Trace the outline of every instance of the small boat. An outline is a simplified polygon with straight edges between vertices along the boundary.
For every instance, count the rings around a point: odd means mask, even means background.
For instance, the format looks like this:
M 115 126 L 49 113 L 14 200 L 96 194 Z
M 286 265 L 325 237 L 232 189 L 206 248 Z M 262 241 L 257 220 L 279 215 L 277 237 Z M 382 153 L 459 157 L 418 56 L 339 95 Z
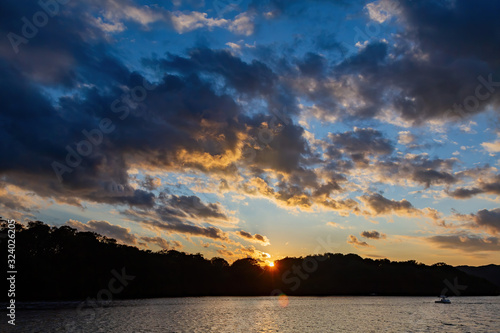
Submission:
M 451 304 L 451 302 L 445 295 L 441 295 L 440 298 L 441 299 L 434 302 L 436 303 Z

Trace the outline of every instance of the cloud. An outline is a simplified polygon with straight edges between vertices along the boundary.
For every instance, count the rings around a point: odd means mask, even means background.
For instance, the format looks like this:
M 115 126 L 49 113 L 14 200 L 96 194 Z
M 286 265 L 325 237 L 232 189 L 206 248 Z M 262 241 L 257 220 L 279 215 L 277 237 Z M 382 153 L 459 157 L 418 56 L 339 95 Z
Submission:
M 375 22 L 385 22 L 392 16 L 398 17 L 394 24 L 399 31 L 387 40 L 381 40 L 389 34 L 377 36 L 342 62 L 333 66 L 328 80 L 316 80 L 314 91 L 299 90 L 317 102 L 320 110 L 325 110 L 324 119 L 333 116 L 342 119 L 359 119 L 374 118 L 394 124 L 421 125 L 428 121 L 439 123 L 470 117 L 500 104 L 500 96 L 497 92 L 500 74 L 494 55 L 499 53 L 498 46 L 485 52 L 481 50 L 490 45 L 498 45 L 498 30 L 496 19 L 492 13 L 499 9 L 499 4 L 493 3 L 478 7 L 466 1 L 456 1 L 445 4 L 438 2 L 417 2 L 377 1 L 366 6 L 368 14 Z
M 161 237 L 156 236 L 156 237 L 141 236 L 140 239 L 141 240 L 150 244 L 154 244 L 165 250 L 175 250 L 180 249 L 184 246 L 178 241 L 168 241 Z
M 497 175 L 489 181 L 481 182 L 480 183 L 483 191 L 490 194 L 500 194 L 500 175 Z
M 177 32 L 181 34 L 202 28 L 214 29 L 214 27 L 225 28 L 234 33 L 240 35 L 250 36 L 254 30 L 253 15 L 249 13 L 245 12 L 238 15 L 233 20 L 229 20 L 221 18 L 208 18 L 206 13 L 196 12 L 196 11 L 184 13 L 185 12 L 176 11 L 169 14 L 170 21 Z
M 447 172 L 442 172 L 434 170 L 418 170 L 413 174 L 413 179 L 418 182 L 423 183 L 428 187 L 432 184 L 452 184 L 457 181 L 454 176 Z
M 357 248 L 360 247 L 368 247 L 373 248 L 373 246 L 372 246 L 367 243 L 363 241 L 359 241 L 356 236 L 352 235 L 349 235 L 348 238 L 347 243 L 351 244 Z
M 398 201 L 386 198 L 380 194 L 376 193 L 372 194 L 366 195 L 360 197 L 360 199 L 370 210 L 374 215 L 384 215 L 393 214 L 401 216 L 414 216 L 419 214 L 419 210 L 414 207 L 410 202 L 404 199 Z
M 395 29 L 399 33 L 372 39 L 342 60 L 328 57 L 324 51 L 341 49 L 337 39 L 324 31 L 310 39 L 322 52 L 295 53 L 304 48 L 298 36 L 294 45 L 258 45 L 239 49 L 243 54 L 213 48 L 221 43 L 196 41 L 194 48 L 172 48 L 162 57 L 145 53 L 139 67 L 122 57 L 120 33 L 130 28 L 137 34 L 168 23 L 179 33 L 220 28 L 245 37 L 254 34 L 260 13 L 269 13 L 269 24 L 282 14 L 302 18 L 309 5 L 305 2 L 273 0 L 263 5 L 252 1 L 247 10 L 231 19 L 215 18 L 198 11 L 168 11 L 159 6 L 141 6 L 131 1 L 72 2 L 36 36 L 15 53 L 7 37 L 0 41 L 0 99 L 4 101 L 0 121 L 0 155 L 10 157 L 0 162 L 2 209 L 33 214 L 44 200 L 84 207 L 88 202 L 116 206 L 123 216 L 151 230 L 228 242 L 237 219 L 218 202 L 203 202 L 198 196 L 161 192 L 162 180 L 143 174 L 193 173 L 220 185 L 220 192 L 268 198 L 281 207 L 307 211 L 328 210 L 339 214 L 419 216 L 440 220 L 437 210 L 415 208 L 408 200 L 389 199 L 380 194 L 372 194 L 380 183 L 405 187 L 434 186 L 456 198 L 469 198 L 481 193 L 500 194 L 500 177 L 478 177 L 471 185 L 464 182 L 475 171 L 457 172 L 462 163 L 456 158 L 447 159 L 412 153 L 419 148 L 429 148 L 409 129 L 399 132 L 396 139 L 408 154 L 396 150 L 394 128 L 388 130 L 383 123 L 397 123 L 412 127 L 447 122 L 456 103 L 467 117 L 499 105 L 498 82 L 498 4 L 491 2 L 478 6 L 461 1 L 447 3 L 376 1 L 365 6 L 369 19 Z M 0 3 L 0 30 L 4 35 L 20 29 L 20 18 L 39 9 L 37 4 Z M 348 126 L 343 132 L 305 132 L 304 123 L 315 124 L 307 117 L 317 117 Z M 108 226 L 102 221 L 91 221 L 78 227 L 114 233 L 127 242 L 127 231 Z M 496 230 L 495 209 L 474 215 L 480 227 Z M 265 236 L 239 231 L 239 237 L 259 243 L 269 242 Z M 53 164 L 65 165 L 71 160 L 80 160 L 57 176 Z M 91 154 L 77 157 L 74 152 L 93 141 Z M 494 154 L 498 141 L 484 142 L 483 147 Z M 112 130 L 98 134 L 103 120 L 111 125 Z M 161 239 L 149 239 L 153 245 L 168 246 Z M 140 102 L 132 97 L 139 91 L 146 91 Z M 355 199 L 356 193 L 369 193 Z M 468 131 L 473 122 L 461 129 Z M 369 127 L 381 123 L 380 129 Z
M 361 234 L 362 237 L 372 239 L 376 239 L 376 240 L 380 239 L 384 239 L 387 237 L 386 234 L 380 233 L 378 231 L 374 230 L 372 231 L 363 231 Z
M 0 165 L 0 170 L 12 184 L 21 183 L 43 197 L 66 197 L 113 204 L 123 204 L 152 207 L 156 196 L 150 192 L 130 187 L 127 169 L 133 163 L 151 167 L 173 168 L 189 154 L 206 154 L 207 158 L 218 159 L 219 151 L 208 151 L 214 142 L 219 142 L 222 134 L 227 152 L 235 149 L 234 145 L 238 140 L 238 126 L 220 126 L 238 113 L 237 106 L 225 98 L 219 97 L 206 85 L 195 79 L 186 85 L 176 77 L 165 78 L 148 97 L 150 102 L 149 109 L 154 117 L 143 118 L 132 115 L 120 120 L 122 110 L 126 116 L 131 109 L 120 97 L 123 93 L 119 87 L 112 87 L 115 91 L 101 93 L 83 88 L 80 93 L 83 98 L 62 97 L 59 101 L 61 107 L 68 110 L 77 110 L 73 119 L 64 118 L 44 95 L 30 86 L 29 82 L 22 82 L 14 71 L 9 69 L 3 79 L 5 97 L 18 103 L 17 110 L 6 108 L 3 114 L 4 124 L 14 120 L 20 109 L 27 118 L 22 131 L 5 128 L 2 139 L 15 149 L 22 149 L 30 159 L 22 156 L 12 157 L 9 164 Z M 87 141 L 84 131 L 94 133 L 103 119 L 110 119 L 115 130 L 108 134 L 97 137 L 101 143 L 93 146 L 93 155 L 74 157 L 78 142 Z M 142 77 L 128 72 L 129 77 L 122 82 L 132 88 L 143 81 Z M 210 118 L 204 120 L 201 116 L 206 102 L 221 111 L 213 112 Z M 194 94 L 199 96 L 196 102 L 190 102 L 191 116 L 184 108 L 182 100 Z M 53 166 L 55 162 L 62 166 L 62 183 L 58 181 Z M 181 93 L 172 91 L 172 86 L 179 86 L 181 90 L 192 88 L 199 91 Z M 125 194 L 110 190 L 114 183 L 126 189 Z M 23 138 L 31 135 L 43 139 L 23 143 Z M 66 162 L 70 154 L 76 161 L 69 170 Z M 120 114 L 112 113 L 114 103 L 119 101 Z M 170 114 L 162 112 L 164 103 L 170 103 Z M 229 167 L 232 161 L 213 166 L 219 169 Z M 206 169 L 206 165 L 192 163 L 192 168 Z M 18 96 L 21 91 L 30 99 Z M 220 127 L 221 131 L 214 131 L 213 125 Z M 54 127 L 67 129 L 57 132 Z M 144 127 L 148 129 L 148 136 L 143 131 Z M 230 116 L 224 120 L 223 112 Z M 157 121 L 155 117 L 162 117 L 162 121 Z M 200 134 L 204 140 L 196 139 Z M 139 157 L 147 151 L 147 156 Z
M 18 187 L 10 185 L 0 181 L 0 206 L 1 216 L 6 219 L 13 219 L 19 222 L 23 221 L 25 219 L 33 220 L 35 216 L 34 214 L 38 213 L 41 208 L 50 204 L 38 198 L 32 193 L 25 191 Z
M 250 246 L 246 247 L 242 246 L 234 251 L 236 252 L 234 253 L 241 253 L 240 258 L 243 257 L 251 257 L 256 259 L 260 262 L 263 262 L 263 259 L 267 259 L 271 257 L 270 254 L 257 250 L 252 246 Z
M 448 159 L 432 158 L 424 154 L 417 155 L 415 154 L 407 154 L 404 156 L 394 157 L 374 163 L 365 171 L 373 173 L 377 181 L 402 185 L 424 185 L 427 187 L 445 185 L 451 185 L 457 183 L 460 177 L 453 173 L 453 166 L 459 161 L 455 158 Z
M 470 170 L 467 176 L 473 178 L 475 182 L 474 186 L 469 188 L 458 188 L 452 191 L 449 191 L 448 194 L 452 197 L 456 199 L 467 199 L 479 194 L 485 193 L 488 194 L 493 194 L 497 195 L 500 194 L 500 175 L 496 174 L 491 176 L 490 175 L 482 176 L 482 170 Z
M 198 170 L 208 175 L 224 174 L 239 180 L 236 191 L 271 198 L 283 206 L 310 209 L 317 206 L 344 214 L 357 209 L 358 203 L 342 194 L 355 187 L 347 177 L 358 167 L 372 167 L 384 181 L 409 180 L 428 186 L 455 184 L 456 178 L 450 171 L 452 160 L 432 160 L 423 157 L 393 158 L 394 144 L 374 128 L 355 128 L 351 131 L 330 134 L 326 142 L 324 158 L 312 148 L 303 128 L 292 121 L 292 116 L 299 114 L 297 96 L 309 97 L 318 102 L 318 107 L 327 106 L 333 95 L 335 105 L 341 105 L 343 97 L 350 99 L 356 94 L 341 95 L 345 92 L 368 94 L 368 84 L 384 71 L 370 72 L 371 66 L 381 66 L 389 45 L 369 45 L 347 63 L 330 65 L 324 56 L 310 52 L 302 58 L 290 60 L 298 66 L 276 66 L 270 58 L 245 60 L 226 51 L 200 47 L 190 48 L 184 56 L 169 54 L 164 58 L 147 58 L 142 62 L 160 77 L 151 87 L 141 105 L 148 111 L 148 117 L 137 115 L 138 103 L 127 103 L 119 97 L 144 85 L 144 76 L 131 70 L 117 57 L 107 35 L 88 21 L 88 17 L 76 16 L 71 23 L 64 12 L 60 18 L 49 26 L 51 38 L 41 36 L 25 47 L 32 52 L 24 52 L 19 58 L 3 54 L 0 63 L 4 86 L 4 98 L 8 102 L 2 116 L 2 124 L 14 122 L 19 113 L 27 120 L 19 130 L 4 125 L 1 137 L 6 147 L 26 152 L 25 156 L 15 156 L 8 163 L 0 164 L 0 170 L 10 184 L 17 184 L 41 196 L 82 206 L 86 201 L 153 209 L 160 200 L 157 195 L 161 182 L 147 177 L 134 188 L 128 169 L 192 172 Z M 93 147 L 94 153 L 62 176 L 63 182 L 59 183 L 51 166 L 54 162 L 65 163 L 69 149 L 76 150 L 79 142 L 87 139 L 83 132 L 98 128 L 102 119 L 111 119 L 114 131 L 103 136 L 101 143 Z M 131 2 L 113 11 L 117 2 L 105 2 L 106 9 L 100 17 L 103 24 L 134 22 L 145 27 L 165 18 L 165 11 L 155 7 L 136 6 Z M 212 19 L 199 12 L 176 12 L 173 16 L 180 30 L 186 31 L 200 24 L 204 27 L 229 26 L 234 22 L 241 33 L 247 34 L 253 11 L 238 14 L 234 20 Z M 78 88 L 78 93 L 49 98 L 43 90 L 37 88 L 40 83 L 54 87 Z M 354 119 L 377 114 L 378 107 L 371 107 L 363 101 L 364 106 L 348 112 Z M 204 207 L 208 219 L 224 220 L 223 213 L 212 207 Z M 255 98 L 262 98 L 266 107 L 256 112 L 246 107 Z M 319 90 L 311 96 L 297 81 L 316 83 Z M 355 84 L 360 68 L 367 68 L 366 83 L 361 88 Z M 22 13 L 16 5 L 4 4 L 7 13 Z M 270 134 L 273 140 L 264 144 L 261 139 L 263 133 Z M 281 113 L 277 122 L 269 112 L 278 108 Z M 41 53 L 51 55 L 34 59 L 29 55 Z M 15 27 L 14 22 L 4 21 L 4 27 Z M 83 38 L 80 31 L 89 31 L 89 38 Z M 180 206 L 189 198 L 178 198 Z M 46 63 L 44 59 L 55 59 L 53 63 Z M 61 110 L 71 113 L 72 117 L 67 117 Z M 39 140 L 24 140 L 32 136 Z M 193 218 L 192 212 L 182 211 Z M 96 50 L 93 55 L 85 51 Z M 125 190 L 116 191 L 117 186 Z
M 140 182 L 140 185 L 144 188 L 150 191 L 152 191 L 158 189 L 161 185 L 161 179 L 157 177 L 154 177 L 154 178 L 148 175 L 146 175 L 143 181 Z
M 460 199 L 465 199 L 470 198 L 477 194 L 483 193 L 484 191 L 480 189 L 476 188 L 469 188 L 471 189 L 463 188 L 459 188 L 449 193 L 453 198 Z
M 404 145 L 408 145 L 412 143 L 416 140 L 416 138 L 411 132 L 407 131 L 400 131 L 398 134 L 398 143 Z
M 259 243 L 265 246 L 270 245 L 269 239 L 265 236 L 258 234 L 252 235 L 251 233 L 241 230 L 239 231 L 237 231 L 236 234 L 248 241 Z
M 500 140 L 497 140 L 493 142 L 487 142 L 481 143 L 481 146 L 486 150 L 491 153 L 496 153 L 500 152 Z
M 120 243 L 141 248 L 142 247 L 148 248 L 148 244 L 158 246 L 159 248 L 168 250 L 173 249 L 179 249 L 183 247 L 181 242 L 173 240 L 167 240 L 158 236 L 153 237 L 147 236 L 140 236 L 134 233 L 132 233 L 130 228 L 126 228 L 121 226 L 112 224 L 107 221 L 101 221 L 91 220 L 86 223 L 79 222 L 79 221 L 70 219 L 66 223 L 66 225 L 76 229 L 76 230 L 84 232 L 93 232 L 116 240 Z
M 461 125 L 460 124 L 460 129 L 462 132 L 474 134 L 478 133 L 476 131 L 472 129 L 473 126 L 477 126 L 477 123 L 474 121 L 471 120 L 466 123 Z
M 370 19 L 371 19 L 379 23 L 383 23 L 391 18 L 391 17 L 399 15 L 400 13 L 399 7 L 396 2 L 392 1 L 381 0 L 375 1 L 367 4 L 365 7 L 368 12 Z
M 474 215 L 473 219 L 477 226 L 484 228 L 494 233 L 500 233 L 500 208 L 490 210 L 484 209 L 479 211 Z
M 217 253 L 231 260 L 235 260 L 245 258 L 254 258 L 259 262 L 264 263 L 266 259 L 272 257 L 267 253 L 257 250 L 252 246 L 244 247 L 246 246 L 241 246 L 232 250 L 222 249 L 217 249 Z
M 327 222 L 327 226 L 328 225 L 332 227 L 344 230 L 345 229 L 352 229 L 352 227 L 345 226 L 335 222 Z
M 264 196 L 273 199 L 279 206 L 298 208 L 306 211 L 311 210 L 314 205 L 333 211 L 337 211 L 342 214 L 347 215 L 352 211 L 357 211 L 358 203 L 352 199 L 337 199 L 330 197 L 331 193 L 341 189 L 336 182 L 330 182 L 326 184 L 320 184 L 315 174 L 311 171 L 302 170 L 294 172 L 287 178 L 281 177 L 281 181 L 277 183 L 275 187 L 270 186 L 267 180 L 257 177 L 252 178 L 237 188 L 247 195 L 258 196 Z
M 159 200 L 153 208 L 148 210 L 137 208 L 132 208 L 120 211 L 120 214 L 129 219 L 138 223 L 145 228 L 160 232 L 165 231 L 171 233 L 192 236 L 204 237 L 216 240 L 229 241 L 228 233 L 209 223 L 219 223 L 225 226 L 231 225 L 234 222 L 225 213 L 220 204 L 212 203 L 205 204 L 196 196 L 185 196 L 169 195 L 163 192 L 159 195 Z
M 277 77 L 275 73 L 264 63 L 253 59 L 252 63 L 246 63 L 226 50 L 214 50 L 207 48 L 196 48 L 190 50 L 188 58 L 181 57 L 176 55 L 169 55 L 167 59 L 146 59 L 144 63 L 154 66 L 158 65 L 165 70 L 175 71 L 185 75 L 200 73 L 212 74 L 224 79 L 229 88 L 237 89 L 239 92 L 252 95 L 259 93 L 265 96 L 273 92 Z
M 226 26 L 228 23 L 228 21 L 224 19 L 211 18 L 207 18 L 207 13 L 193 12 L 187 13 L 183 13 L 178 11 L 171 14 L 171 21 L 175 30 L 181 34 L 187 32 L 204 27 L 208 27 L 209 28 Z
M 310 52 L 308 52 L 304 57 L 304 59 L 299 60 L 297 63 L 301 74 L 308 77 L 321 77 L 324 73 L 327 66 L 328 62 L 326 58 L 320 55 Z
M 452 249 L 457 249 L 461 251 L 467 252 L 500 251 L 500 245 L 498 237 L 482 237 L 477 235 L 465 234 L 459 234 L 457 235 L 440 235 L 428 237 L 427 240 L 441 248 Z
M 107 32 L 120 32 L 125 30 L 125 22 L 132 22 L 140 24 L 142 27 L 146 28 L 152 23 L 165 20 L 167 12 L 161 8 L 154 6 L 153 7 L 147 6 L 138 6 L 132 1 L 124 1 L 108 0 L 103 2 L 100 13 L 104 16 L 102 17 L 97 17 L 96 24 L 102 29 Z
M 382 133 L 380 131 L 370 128 L 363 129 L 355 127 L 353 131 L 335 134 L 330 134 L 329 137 L 334 146 L 338 147 L 346 153 L 350 154 L 351 156 L 355 156 L 358 154 L 364 157 L 363 155 L 384 155 L 392 153 L 393 149 L 393 146 L 388 139 L 384 138 Z
M 236 52 L 240 52 L 242 47 L 240 44 L 229 42 L 228 41 L 225 45 L 229 46 L 232 50 Z
M 235 257 L 235 256 L 234 252 L 233 252 L 229 250 L 223 249 L 219 249 L 218 248 L 217 253 L 227 258 L 229 257 L 230 258 Z
M 142 223 L 144 227 L 148 227 L 154 230 L 159 231 L 164 231 L 181 234 L 185 234 L 191 236 L 210 238 L 216 240 L 227 240 L 227 234 L 223 232 L 220 228 L 218 228 L 211 226 L 204 227 L 186 223 L 172 223 L 148 220 L 149 221 L 143 221 Z
M 184 213 L 191 217 L 206 219 L 229 220 L 228 216 L 223 211 L 222 207 L 217 203 L 211 203 L 207 204 L 203 203 L 199 197 L 195 196 L 182 196 L 172 195 L 167 199 L 165 200 L 165 204 L 174 209 L 178 211 L 177 216 L 185 216 Z
M 85 223 L 70 219 L 65 224 L 80 231 L 86 231 L 95 232 L 102 235 L 115 239 L 125 244 L 132 245 L 137 245 L 137 237 L 130 232 L 130 228 L 121 227 L 121 226 L 112 224 L 107 221 L 103 221 L 91 220 Z
M 235 34 L 249 36 L 253 34 L 254 30 L 254 22 L 253 24 L 254 15 L 247 12 L 245 12 L 236 16 L 229 26 L 228 29 Z

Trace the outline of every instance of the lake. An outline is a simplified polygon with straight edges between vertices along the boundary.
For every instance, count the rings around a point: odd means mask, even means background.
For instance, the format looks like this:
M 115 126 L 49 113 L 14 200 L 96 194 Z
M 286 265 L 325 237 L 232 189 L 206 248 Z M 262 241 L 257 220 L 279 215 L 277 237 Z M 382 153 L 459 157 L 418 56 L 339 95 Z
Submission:
M 500 332 L 500 297 L 451 297 L 452 304 L 434 304 L 435 297 L 290 297 L 282 296 L 278 297 L 221 297 L 175 298 L 129 300 L 117 300 L 103 306 L 76 309 L 79 303 L 73 302 L 36 302 L 19 304 L 16 315 L 16 330 L 6 326 L 5 313 L 1 324 L 2 332 L 152 332 L 229 332 L 402 332 Z

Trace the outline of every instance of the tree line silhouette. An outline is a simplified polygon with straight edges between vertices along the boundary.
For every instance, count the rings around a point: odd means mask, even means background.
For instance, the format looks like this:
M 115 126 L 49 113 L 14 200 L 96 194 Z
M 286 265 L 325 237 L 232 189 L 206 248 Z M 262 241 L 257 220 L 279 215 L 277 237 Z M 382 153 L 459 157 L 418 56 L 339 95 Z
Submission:
M 458 291 L 462 295 L 500 295 L 500 288 L 488 281 L 443 263 L 430 266 L 414 261 L 396 262 L 385 259 L 364 259 L 355 254 L 328 253 L 296 258 L 289 257 L 275 261 L 275 267 L 262 267 L 256 259 L 248 258 L 237 260 L 230 265 L 224 258 L 205 259 L 201 254 L 189 254 L 173 250 L 151 251 L 120 244 L 114 239 L 91 232 L 80 232 L 68 226 L 53 227 L 39 221 L 32 221 L 26 226 L 16 223 L 16 261 L 17 267 L 16 300 L 82 300 L 88 297 L 95 297 L 99 291 L 108 288 L 117 271 L 135 277 L 112 298 L 132 298 L 235 295 L 243 296 L 272 295 L 283 293 L 289 295 L 439 295 L 446 286 L 445 280 L 453 285 L 455 280 L 467 289 Z M 0 238 L 3 254 L 7 253 L 7 238 Z M 2 222 L 0 233 L 7 234 L 6 222 Z M 447 288 L 447 294 L 453 296 L 453 288 Z M 4 302 L 7 296 L 2 292 Z

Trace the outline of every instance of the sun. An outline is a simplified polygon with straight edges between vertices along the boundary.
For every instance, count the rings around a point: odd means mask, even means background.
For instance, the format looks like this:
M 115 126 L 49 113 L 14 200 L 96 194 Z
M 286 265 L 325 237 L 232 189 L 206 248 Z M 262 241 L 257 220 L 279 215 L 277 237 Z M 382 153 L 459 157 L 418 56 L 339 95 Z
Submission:
M 271 262 L 267 265 L 270 267 L 274 267 L 275 266 L 274 262 Z

